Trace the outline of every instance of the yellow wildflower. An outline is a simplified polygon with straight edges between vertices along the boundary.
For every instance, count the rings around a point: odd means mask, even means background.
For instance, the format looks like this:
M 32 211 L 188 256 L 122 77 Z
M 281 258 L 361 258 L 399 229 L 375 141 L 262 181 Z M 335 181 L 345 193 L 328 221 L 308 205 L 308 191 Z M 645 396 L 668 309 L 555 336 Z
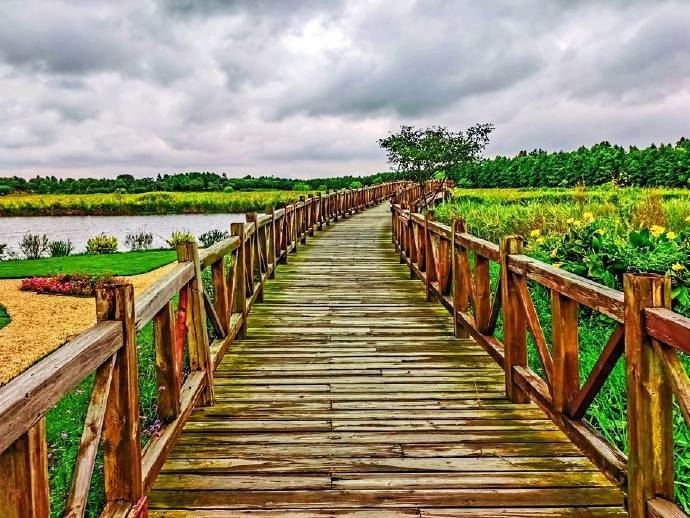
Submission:
M 677 236 L 676 232 L 670 231 L 666 233 L 666 237 L 670 240 L 675 240 Z
M 574 226 L 578 227 L 582 226 L 582 221 L 579 220 L 575 220 L 573 223 Z
M 556 258 L 558 254 L 558 249 L 554 248 L 556 249 L 551 250 L 550 257 L 552 258 Z
M 604 235 L 605 234 L 605 230 L 602 228 L 598 228 L 600 229 L 595 230 L 595 233 L 600 235 Z
M 688 215 L 685 219 L 686 222 L 690 222 L 690 215 Z
M 594 216 L 592 212 L 588 212 L 588 211 L 583 213 L 583 219 L 588 222 L 591 222 L 593 219 L 594 221 Z
M 541 230 L 539 229 L 535 229 L 531 231 L 530 234 L 531 237 L 537 237 L 541 236 Z
M 660 235 L 664 233 L 665 229 L 663 226 L 655 225 L 653 225 L 650 229 L 651 234 L 655 237 L 659 237 Z
M 553 263 L 552 266 L 556 268 L 557 268 L 561 269 L 560 268 L 562 265 L 562 263 Z
M 574 218 L 570 218 L 566 220 L 566 224 L 570 225 L 574 223 Z
M 674 272 L 678 272 L 684 270 L 685 268 L 682 264 L 678 263 L 674 263 L 671 268 Z
M 544 244 L 545 240 L 543 237 L 540 237 L 536 239 L 536 243 L 539 244 Z

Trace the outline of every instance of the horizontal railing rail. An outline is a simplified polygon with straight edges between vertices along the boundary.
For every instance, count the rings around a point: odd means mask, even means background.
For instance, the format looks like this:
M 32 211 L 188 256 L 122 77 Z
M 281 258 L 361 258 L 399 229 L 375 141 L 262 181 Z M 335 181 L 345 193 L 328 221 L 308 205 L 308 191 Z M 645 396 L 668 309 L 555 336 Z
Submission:
M 523 254 L 523 239 L 519 236 L 505 236 L 498 245 L 467 233 L 463 220 L 455 220 L 451 227 L 434 221 L 433 209 L 421 214 L 409 209 L 420 208 L 420 203 L 398 194 L 391 204 L 393 240 L 402 262 L 408 265 L 411 275 L 425 282 L 428 300 L 436 299 L 452 314 L 456 337 L 473 337 L 504 370 L 507 397 L 516 404 L 533 400 L 608 477 L 626 489 L 629 513 L 634 516 L 684 515 L 674 501 L 672 410 L 674 395 L 688 426 L 690 422 L 690 382 L 677 353 L 690 353 L 690 319 L 670 310 L 670 278 L 651 275 L 626 275 L 624 292 L 618 291 L 537 260 Z M 628 399 L 628 457 L 583 420 L 588 408 L 603 386 L 617 361 L 625 356 Z M 579 305 L 611 318 L 616 325 L 586 381 L 580 387 L 578 324 Z M 551 298 L 552 348 L 548 345 L 527 281 L 549 289 Z M 543 376 L 527 366 L 527 334 L 532 336 Z M 495 288 L 491 289 L 491 264 L 499 273 Z M 502 319 L 502 336 L 497 330 L 498 319 Z
M 246 222 L 231 224 L 231 237 L 200 251 L 195 243 L 182 243 L 177 246 L 177 265 L 136 298 L 131 285 L 116 284 L 96 291 L 97 323 L 0 388 L 0 516 L 49 516 L 48 462 L 45 414 L 91 374 L 95 376 L 64 515 L 83 517 L 99 448 L 102 443 L 106 503 L 103 516 L 144 515 L 146 507 L 146 496 L 195 405 L 213 405 L 213 372 L 234 339 L 246 336 L 247 316 L 253 304 L 262 301 L 265 281 L 275 275 L 276 263 L 285 262 L 316 230 L 389 198 L 398 191 L 406 192 L 408 183 L 394 182 L 351 190 L 344 190 L 300 197 L 300 201 L 277 209 L 268 206 L 265 214 L 246 213 Z M 136 333 L 152 322 L 158 390 L 158 413 L 163 425 L 142 449 Z M 202 272 L 210 269 L 210 284 L 205 285 Z

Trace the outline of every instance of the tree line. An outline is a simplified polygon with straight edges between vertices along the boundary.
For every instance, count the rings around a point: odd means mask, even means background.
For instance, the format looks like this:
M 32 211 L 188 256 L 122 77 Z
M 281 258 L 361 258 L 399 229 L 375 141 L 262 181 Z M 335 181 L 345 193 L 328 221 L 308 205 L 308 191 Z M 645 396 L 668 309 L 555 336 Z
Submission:
M 496 158 L 462 162 L 447 171 L 447 176 L 462 187 L 506 188 L 543 187 L 570 187 L 580 184 L 591 186 L 613 182 L 621 186 L 664 187 L 690 187 L 690 140 L 682 138 L 675 144 L 651 145 L 645 148 L 630 147 L 626 149 L 604 141 L 589 148 L 583 146 L 574 151 L 547 152 L 540 149 L 529 152 L 523 151 L 513 157 L 500 156 Z
M 291 179 L 268 176 L 255 177 L 248 175 L 242 178 L 230 178 L 226 175 L 209 172 L 188 172 L 177 174 L 160 174 L 153 178 L 137 178 L 129 174 L 122 174 L 114 178 L 58 178 L 54 176 L 38 176 L 28 179 L 15 176 L 0 179 L 0 195 L 15 193 L 60 194 L 132 193 L 141 193 L 161 191 L 172 192 L 221 192 L 267 190 L 296 190 L 300 191 L 319 190 L 335 190 L 349 188 L 358 188 L 393 180 L 396 174 L 384 172 L 362 177 L 348 175 L 339 177 L 310 179 Z

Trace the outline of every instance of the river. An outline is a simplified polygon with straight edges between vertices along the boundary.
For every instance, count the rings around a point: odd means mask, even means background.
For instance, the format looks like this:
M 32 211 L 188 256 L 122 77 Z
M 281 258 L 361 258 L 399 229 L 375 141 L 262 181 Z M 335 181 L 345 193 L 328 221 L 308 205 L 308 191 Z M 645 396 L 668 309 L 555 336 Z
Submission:
M 0 217 L 0 243 L 6 243 L 9 249 L 18 250 L 18 245 L 23 235 L 30 233 L 47 235 L 50 241 L 70 239 L 75 249 L 75 253 L 85 252 L 87 239 L 102 233 L 117 236 L 120 251 L 126 251 L 124 244 L 126 234 L 139 231 L 148 231 L 154 235 L 153 247 L 159 248 L 167 246 L 165 240 L 174 231 L 182 230 L 190 232 L 197 236 L 207 231 L 216 229 L 229 231 L 231 222 L 240 222 L 245 220 L 244 214 L 176 214 L 172 215 L 124 216 L 85 216 L 25 217 Z

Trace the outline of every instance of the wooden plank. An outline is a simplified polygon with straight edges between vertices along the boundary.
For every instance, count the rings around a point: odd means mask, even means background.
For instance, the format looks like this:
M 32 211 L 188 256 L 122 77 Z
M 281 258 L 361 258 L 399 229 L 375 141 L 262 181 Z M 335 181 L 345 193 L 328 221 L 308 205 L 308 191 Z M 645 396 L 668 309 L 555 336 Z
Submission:
M 69 391 L 78 385 L 81 381 L 121 347 L 122 341 L 122 325 L 116 322 L 99 322 L 76 337 L 25 371 L 0 389 L 0 451 L 4 451 L 27 430 L 40 420 L 47 410 L 51 408 Z
M 72 476 L 72 482 L 70 492 L 64 512 L 64 516 L 81 517 L 85 513 L 88 494 L 99 445 L 105 414 L 105 410 L 109 395 L 116 357 L 114 355 L 97 369 L 95 376 L 90 400 L 86 416 L 75 467 Z

